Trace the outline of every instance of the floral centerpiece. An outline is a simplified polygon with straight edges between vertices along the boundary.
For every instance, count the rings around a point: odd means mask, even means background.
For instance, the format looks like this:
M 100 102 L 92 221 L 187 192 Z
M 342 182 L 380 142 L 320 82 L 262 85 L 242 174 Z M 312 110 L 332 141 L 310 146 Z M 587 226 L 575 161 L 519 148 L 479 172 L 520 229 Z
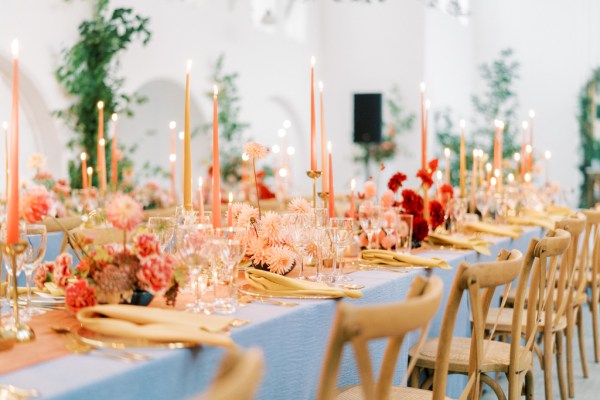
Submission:
M 400 213 L 413 215 L 413 242 L 416 248 L 426 238 L 430 230 L 434 230 L 443 224 L 445 220 L 445 207 L 439 200 L 430 200 L 427 205 L 423 196 L 417 191 L 406 188 L 399 192 L 408 176 L 398 171 L 388 181 L 388 188 L 382 195 L 379 202 L 382 207 L 396 207 Z M 421 192 L 428 191 L 433 184 L 433 175 L 437 169 L 438 160 L 434 159 L 428 163 L 427 168 L 419 170 L 416 175 L 421 181 Z M 379 246 L 385 249 L 392 249 L 396 242 L 395 238 L 388 236 L 382 229 L 379 234 L 374 236 L 372 246 Z M 375 183 L 371 179 L 364 185 L 364 193 L 360 197 L 365 199 L 363 204 L 373 204 L 377 191 Z M 363 231 L 361 235 L 361 246 L 366 247 L 368 243 L 366 235 Z M 452 191 L 452 186 L 444 185 L 441 190 L 449 196 L 448 191 Z M 382 218 L 388 217 L 383 213 Z
M 143 219 L 142 206 L 128 195 L 116 194 L 106 207 L 106 216 L 108 221 L 114 227 L 123 231 L 123 243 L 116 243 L 97 245 L 86 239 L 80 240 L 69 234 L 69 242 L 80 261 L 74 268 L 70 269 L 71 260 L 68 255 L 60 255 L 55 262 L 45 263 L 36 271 L 35 282 L 38 287 L 42 286 L 47 282 L 52 282 L 65 291 L 65 302 L 68 309 L 75 312 L 82 308 L 101 303 L 125 303 L 145 305 L 157 294 L 165 294 L 168 305 L 173 303 L 179 286 L 185 279 L 185 275 L 174 256 L 161 252 L 158 241 L 153 235 L 142 233 L 134 235 L 131 243 L 127 243 L 127 234 Z
M 300 256 L 293 245 L 281 215 L 271 211 L 260 214 L 259 209 L 244 203 L 234 203 L 231 208 L 233 225 L 238 227 L 251 228 L 245 257 L 252 263 L 253 267 L 284 275 L 290 272 L 299 260 Z M 311 207 L 307 201 L 297 197 L 291 201 L 288 207 L 290 212 L 307 214 L 311 212 Z
M 45 188 L 49 195 L 49 207 L 48 212 L 44 215 L 49 215 L 59 217 L 63 217 L 67 215 L 67 209 L 65 205 L 68 201 L 71 195 L 71 188 L 67 181 L 63 179 L 56 179 L 51 172 L 46 169 L 46 157 L 39 153 L 35 153 L 30 157 L 27 166 L 35 171 L 31 182 L 36 186 L 26 185 L 26 189 L 33 190 L 32 195 L 36 191 L 41 195 L 41 191 L 34 188 L 39 187 Z
M 133 189 L 131 196 L 142 205 L 144 209 L 156 209 L 167 208 L 173 206 L 174 202 L 169 191 L 165 188 L 160 187 L 160 185 L 152 180 L 143 185 Z

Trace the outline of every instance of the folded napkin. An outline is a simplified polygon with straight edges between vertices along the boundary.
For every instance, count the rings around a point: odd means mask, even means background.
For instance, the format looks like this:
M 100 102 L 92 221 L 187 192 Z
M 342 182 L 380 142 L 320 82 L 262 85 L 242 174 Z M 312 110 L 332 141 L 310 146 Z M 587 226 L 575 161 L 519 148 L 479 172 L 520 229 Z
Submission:
M 448 245 L 463 249 L 473 250 L 479 253 L 486 255 L 492 255 L 488 247 L 489 244 L 494 244 L 492 242 L 477 238 L 472 238 L 460 237 L 436 233 L 430 233 L 426 240 L 432 244 L 439 245 Z
M 35 291 L 38 292 L 48 293 L 53 296 L 65 296 L 65 292 L 64 289 L 60 288 L 54 283 L 50 282 L 46 282 L 45 284 L 44 282 L 44 289 L 40 290 L 36 288 Z
M 0 297 L 2 297 L 6 296 L 8 285 L 9 284 L 5 282 L 1 282 L 3 283 L 0 283 Z M 18 287 L 17 290 L 18 295 L 22 295 L 27 293 L 27 288 L 25 287 Z M 13 292 L 14 294 L 14 290 L 11 284 L 11 287 L 8 289 L 9 297 L 14 297 Z
M 431 267 L 429 268 L 437 267 L 445 269 L 451 269 L 447 262 L 438 258 L 428 258 L 420 257 L 410 254 L 401 254 L 386 250 L 364 250 L 361 254 L 361 260 L 378 265 L 383 265 L 399 267 L 409 267 L 413 266 L 426 267 Z
M 229 336 L 221 332 L 229 326 L 233 319 L 228 317 L 199 315 L 180 311 L 165 309 L 127 305 L 99 305 L 82 309 L 77 313 L 77 317 L 84 328 L 105 335 L 116 337 L 135 339 L 141 338 L 159 342 L 187 342 L 232 348 L 236 346 Z
M 566 216 L 564 217 L 569 216 L 575 214 L 575 211 L 574 211 L 567 207 L 554 205 L 550 205 L 549 207 L 548 205 L 548 212 L 553 215 Z
M 123 239 L 123 231 L 115 228 L 85 228 L 81 229 L 79 228 L 70 231 L 71 234 L 80 240 L 84 239 L 88 239 L 92 240 L 94 244 L 99 245 L 114 243 L 122 243 Z
M 79 227 L 82 223 L 82 219 L 78 215 L 73 217 L 69 217 L 55 218 L 47 217 L 43 220 L 43 224 L 46 226 L 47 232 L 60 232 L 64 230 L 68 231 Z
M 548 229 L 554 229 L 554 223 L 549 219 L 540 217 L 528 216 L 509 216 L 507 219 L 509 224 L 517 225 L 532 226 L 537 226 L 542 227 Z
M 500 225 L 488 223 L 481 222 L 477 221 L 478 222 L 472 221 L 474 222 L 469 222 L 464 226 L 468 229 L 478 232 L 492 234 L 494 235 L 510 237 L 514 239 L 519 239 L 520 234 L 524 232 L 522 228 L 517 226 L 504 225 Z
M 154 217 L 170 217 L 175 215 L 176 213 L 175 207 L 171 207 L 169 208 L 160 208 L 156 209 L 144 210 L 143 213 L 144 217 L 143 218 L 146 222 L 149 218 Z
M 271 272 L 255 269 L 249 269 L 245 271 L 245 275 L 248 282 L 254 288 L 274 296 L 304 295 L 311 296 L 309 295 L 358 298 L 362 297 L 362 292 L 357 290 L 348 290 L 323 283 L 289 278 Z

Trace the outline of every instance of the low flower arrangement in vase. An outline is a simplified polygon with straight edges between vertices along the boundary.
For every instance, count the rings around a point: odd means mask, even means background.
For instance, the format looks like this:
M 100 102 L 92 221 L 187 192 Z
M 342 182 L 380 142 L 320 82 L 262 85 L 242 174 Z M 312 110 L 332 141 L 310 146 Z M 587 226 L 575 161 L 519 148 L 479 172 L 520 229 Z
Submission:
M 123 243 L 116 243 L 97 245 L 86 239 L 81 240 L 69 234 L 69 242 L 80 262 L 70 272 L 65 266 L 70 263 L 67 255 L 60 255 L 55 262 L 45 263 L 36 272 L 35 281 L 38 286 L 50 281 L 65 290 L 65 302 L 68 309 L 73 312 L 100 303 L 122 303 L 147 305 L 155 295 L 164 294 L 168 304 L 174 304 L 178 286 L 185 281 L 184 266 L 180 265 L 175 257 L 160 251 L 158 240 L 152 235 L 144 233 L 135 234 L 131 243 L 127 242 L 127 234 L 143 219 L 142 206 L 128 195 L 116 194 L 106 207 L 107 220 L 114 227 L 123 231 Z
M 434 230 L 443 224 L 445 220 L 445 211 L 444 206 L 439 200 L 430 200 L 427 205 L 424 198 L 419 192 L 424 193 L 430 189 L 433 184 L 433 176 L 437 169 L 438 160 L 434 159 L 428 163 L 427 168 L 419 170 L 415 176 L 421 180 L 420 191 L 406 188 L 400 191 L 407 176 L 400 172 L 395 173 L 388 182 L 388 188 L 382 195 L 379 201 L 380 206 L 386 208 L 395 208 L 395 210 L 390 210 L 383 213 L 382 218 L 389 218 L 388 212 L 399 212 L 403 214 L 413 215 L 413 247 L 419 247 L 422 241 L 428 236 L 429 232 Z M 394 249 L 396 240 L 393 234 L 387 235 L 382 229 L 378 235 L 373 236 L 372 248 L 382 248 L 388 250 Z M 359 196 L 367 206 L 377 203 L 376 198 L 377 189 L 373 179 L 365 183 L 364 192 Z M 367 247 L 368 243 L 366 232 L 362 232 L 360 236 L 361 247 Z M 444 185 L 441 190 L 452 191 L 452 186 Z
M 242 203 L 234 203 L 231 208 L 232 212 L 232 226 L 248 228 L 250 232 L 245 256 L 251 263 L 253 267 L 282 275 L 289 273 L 299 261 L 300 256 L 294 247 L 288 233 L 287 227 L 283 222 L 282 216 L 272 211 L 268 211 L 261 214 L 258 208 Z M 289 212 L 305 214 L 308 216 L 311 211 L 311 207 L 307 201 L 297 197 L 291 201 L 288 207 Z
M 160 187 L 160 185 L 154 181 L 150 181 L 133 189 L 131 193 L 131 196 L 142 205 L 145 210 L 166 208 L 174 206 L 174 202 L 168 189 Z

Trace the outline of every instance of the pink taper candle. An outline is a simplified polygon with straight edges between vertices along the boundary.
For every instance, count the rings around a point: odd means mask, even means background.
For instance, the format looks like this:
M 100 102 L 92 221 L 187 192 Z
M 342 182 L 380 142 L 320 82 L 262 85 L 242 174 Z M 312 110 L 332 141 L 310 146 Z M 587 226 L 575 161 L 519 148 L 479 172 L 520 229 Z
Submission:
M 169 155 L 170 169 L 171 197 L 175 202 L 176 196 L 176 191 L 175 176 L 176 168 L 175 164 L 176 160 L 176 137 L 175 132 L 176 124 L 174 120 L 169 123 L 170 133 L 170 151 Z
M 198 203 L 199 213 L 200 217 L 202 217 L 204 213 L 204 203 L 203 182 L 203 178 L 199 176 L 198 185 Z
M 107 183 L 106 168 L 105 147 L 104 128 L 104 104 L 102 100 L 97 103 L 98 113 L 98 131 L 97 164 L 96 169 L 98 173 L 100 194 L 103 196 L 106 194 L 106 187 Z
M 228 204 L 227 217 L 227 221 L 228 227 L 232 227 L 232 211 L 233 193 L 231 192 L 229 192 Z
M 111 183 L 112 189 L 116 191 L 117 186 L 118 182 L 118 171 L 117 148 L 117 125 L 118 115 L 114 112 L 111 117 L 112 125 L 112 132 L 111 155 Z
M 81 161 L 82 179 L 82 188 L 84 189 L 88 189 L 87 165 L 87 154 L 83 151 L 80 156 Z
M 424 97 L 425 93 L 425 83 L 422 82 L 420 85 L 420 99 L 421 119 L 421 123 L 422 145 L 422 169 L 425 169 L 427 165 L 427 153 L 426 149 L 427 145 L 426 133 L 425 116 L 425 101 Z
M 219 146 L 219 142 L 218 137 L 219 133 L 218 126 L 218 89 L 216 84 L 213 89 L 213 152 L 212 177 L 213 181 L 212 190 L 212 210 L 213 226 L 217 228 L 221 227 L 221 198 L 220 175 Z
M 319 81 L 320 103 L 320 118 L 321 140 L 321 151 L 322 173 L 321 177 L 322 181 L 322 192 L 324 193 L 328 192 L 329 188 L 329 177 L 328 173 L 327 152 L 326 147 L 327 143 L 324 116 L 324 106 L 323 83 Z
M 521 179 L 520 177 L 521 182 L 524 182 L 524 179 L 527 168 L 528 158 L 527 160 L 526 148 L 527 140 L 526 135 L 529 123 L 527 121 L 523 121 L 522 124 L 522 133 L 521 156 L 521 172 L 520 170 Z
M 354 219 L 355 217 L 355 195 L 356 179 L 353 178 L 351 181 L 351 185 L 350 204 L 350 218 Z
M 327 146 L 329 157 L 328 167 L 329 181 L 329 192 L 328 196 L 329 210 L 329 217 L 333 219 L 336 215 L 335 211 L 334 184 L 333 178 L 332 157 L 332 147 L 331 142 L 328 142 Z
M 185 94 L 184 117 L 183 154 L 183 205 L 188 210 L 192 210 L 192 178 L 191 155 L 191 133 L 190 110 L 190 80 L 191 60 L 188 60 L 187 64 L 186 77 Z
M 530 137 L 529 144 L 531 147 L 531 151 L 529 154 L 528 166 L 528 170 L 531 174 L 533 171 L 533 149 L 534 127 L 534 122 L 535 114 L 534 110 L 530 110 L 529 113 L 529 129 Z
M 317 163 L 316 128 L 315 104 L 314 83 L 314 76 L 315 56 L 311 57 L 311 61 L 310 94 L 311 97 L 310 102 L 311 133 L 310 142 L 310 170 L 314 171 L 318 170 Z
M 19 194 L 18 190 L 19 186 L 19 94 L 19 69 L 18 65 L 19 45 L 16 39 L 12 43 L 13 65 L 12 107 L 10 151 L 9 194 L 7 208 L 7 244 L 13 244 L 19 242 Z

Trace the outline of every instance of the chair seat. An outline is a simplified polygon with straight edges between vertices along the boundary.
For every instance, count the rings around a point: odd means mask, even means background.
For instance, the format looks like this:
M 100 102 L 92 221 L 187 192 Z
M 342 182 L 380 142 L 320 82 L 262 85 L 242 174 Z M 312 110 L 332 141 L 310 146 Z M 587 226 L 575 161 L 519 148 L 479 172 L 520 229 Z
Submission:
M 484 348 L 487 348 L 484 359 L 482 363 L 481 372 L 508 372 L 510 361 L 510 344 L 504 342 L 484 340 Z M 471 339 L 469 338 L 453 337 L 450 349 L 449 364 L 449 372 L 468 374 Z M 435 365 L 438 345 L 438 338 L 426 340 L 419 354 L 418 360 L 416 365 L 422 368 L 433 369 Z M 532 353 L 528 352 L 527 358 L 522 366 L 516 366 L 516 371 L 522 371 L 530 368 L 532 363 Z M 415 357 L 415 346 L 409 352 L 410 357 Z
M 487 317 L 485 327 L 486 330 L 491 330 L 496 325 L 495 333 L 509 333 L 512 329 L 513 309 L 509 308 L 490 308 Z M 552 327 L 552 332 L 561 331 L 565 329 L 567 325 L 566 317 L 561 317 L 556 325 Z M 526 326 L 526 313 L 523 313 L 522 328 L 524 333 Z M 544 327 L 543 323 L 538 327 L 538 331 L 542 331 Z
M 395 386 L 391 388 L 390 399 L 415 400 L 430 400 L 432 397 L 433 391 L 407 387 Z M 364 399 L 362 388 L 359 384 L 338 389 L 338 393 L 335 399 L 342 400 L 360 400 Z M 448 400 L 452 399 L 448 397 L 444 398 Z
M 506 299 L 506 304 L 509 305 L 515 304 L 514 303 L 516 295 L 516 288 L 511 288 L 508 293 Z M 574 299 L 575 303 L 578 305 L 585 304 L 587 301 L 587 297 L 585 294 L 581 293 L 579 294 L 575 294 Z M 554 293 L 554 299 L 555 301 L 557 297 L 557 293 Z M 525 300 L 525 306 L 527 306 L 527 297 Z M 589 282 L 590 280 L 591 282 L 591 272 L 589 276 L 590 278 Z

